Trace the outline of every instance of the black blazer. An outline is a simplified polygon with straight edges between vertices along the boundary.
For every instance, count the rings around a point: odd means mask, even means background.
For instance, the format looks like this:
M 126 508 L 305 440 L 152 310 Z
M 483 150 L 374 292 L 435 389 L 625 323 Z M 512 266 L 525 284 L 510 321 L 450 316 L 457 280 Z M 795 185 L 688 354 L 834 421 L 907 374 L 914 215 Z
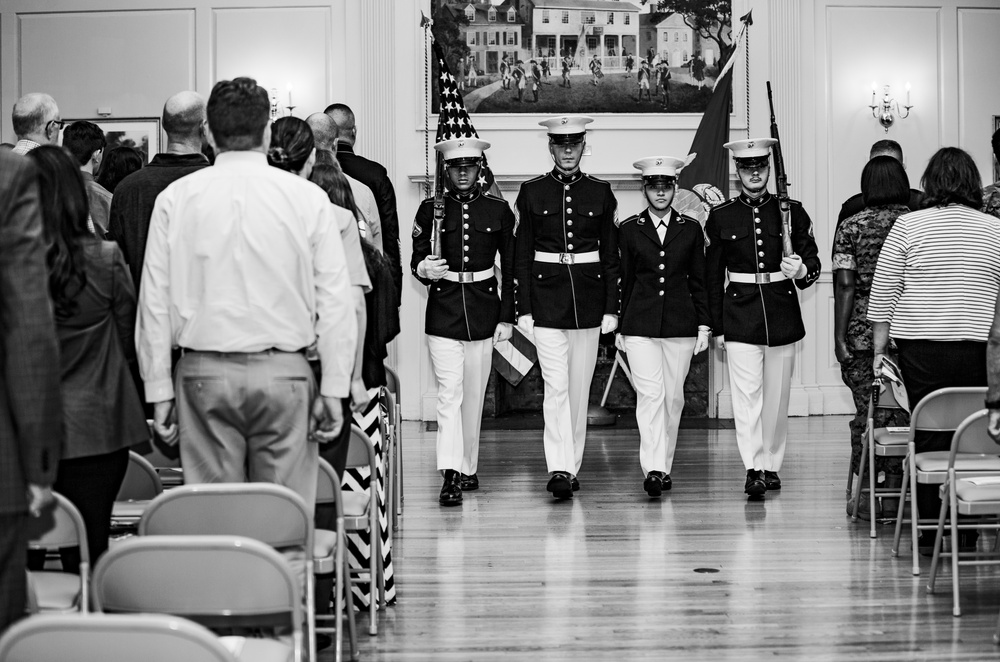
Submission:
M 338 141 L 336 157 L 344 173 L 368 186 L 374 194 L 380 219 L 383 244 L 383 251 L 393 266 L 393 279 L 397 289 L 397 307 L 401 301 L 402 281 L 401 255 L 399 225 L 394 188 L 385 167 L 376 162 L 365 158 L 354 153 L 353 146 Z
M 622 293 L 619 332 L 625 335 L 658 338 L 693 337 L 697 335 L 699 325 L 711 326 L 705 283 L 704 238 L 700 223 L 670 210 L 666 232 L 662 245 L 656 230 L 656 222 L 648 209 L 623 221 L 619 227 L 619 246 L 621 257 L 621 285 Z
M 609 183 L 578 172 L 568 176 L 553 172 L 522 183 L 515 206 L 518 219 L 515 244 L 515 300 L 518 315 L 532 314 L 535 325 L 552 328 L 578 329 L 599 327 L 604 314 L 617 314 L 619 305 L 619 262 L 616 225 L 617 203 Z M 600 262 L 573 265 L 536 262 L 533 255 L 537 251 L 555 253 L 574 253 L 599 252 Z
M 19 155 L 0 153 L 0 515 L 27 513 L 27 483 L 50 486 L 55 479 L 63 436 L 63 417 L 59 384 L 59 353 L 49 293 L 41 215 L 34 171 L 29 160 Z
M 794 281 L 782 280 L 765 284 L 730 283 L 725 287 L 726 273 L 779 273 L 782 256 L 781 217 L 777 197 L 768 193 L 757 201 L 741 195 L 712 209 L 706 224 L 706 283 L 714 336 L 725 335 L 725 340 L 772 347 L 794 343 L 806 335 L 795 288 L 806 289 L 820 277 L 821 267 L 810 218 L 798 201 L 790 201 L 793 248 L 808 270 L 804 277 Z
M 463 341 L 482 340 L 492 337 L 498 322 L 514 322 L 513 284 L 514 216 L 506 200 L 476 191 L 470 196 L 446 195 L 440 252 L 452 272 L 492 271 L 498 252 L 500 256 L 502 284 L 494 276 L 482 281 L 462 284 L 442 279 L 434 281 L 416 276 L 416 267 L 430 252 L 433 218 L 433 198 L 424 200 L 418 209 L 412 233 L 413 243 L 411 270 L 418 280 L 429 287 L 429 296 L 425 317 L 425 333 Z

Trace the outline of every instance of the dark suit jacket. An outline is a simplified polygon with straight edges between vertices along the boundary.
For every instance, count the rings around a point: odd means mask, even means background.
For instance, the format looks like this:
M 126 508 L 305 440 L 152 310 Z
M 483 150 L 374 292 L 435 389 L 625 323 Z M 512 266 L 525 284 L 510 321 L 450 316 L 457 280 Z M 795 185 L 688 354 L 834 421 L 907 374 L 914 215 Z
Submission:
M 58 352 L 49 293 L 38 193 L 31 163 L 16 154 L 0 153 L 0 514 L 24 513 L 27 507 L 26 484 L 50 485 L 54 482 L 63 436 L 63 422 L 59 387 Z
M 352 146 L 338 141 L 337 146 L 337 158 L 344 172 L 369 187 L 375 196 L 380 218 L 383 244 L 383 250 L 393 267 L 393 278 L 398 294 L 397 307 L 401 301 L 402 285 L 402 277 L 399 226 L 394 188 L 385 168 L 378 163 L 355 154 Z
M 136 299 L 130 276 L 117 243 L 90 238 L 84 241 L 83 255 L 87 281 L 85 288 L 75 297 L 76 309 L 73 315 L 56 317 L 56 328 L 60 346 L 61 380 L 66 436 L 63 458 L 75 458 L 108 453 L 149 439 L 141 401 L 130 373 L 128 359 L 135 360 L 134 330 L 136 310 Z
M 698 325 L 711 326 L 705 282 L 704 236 L 700 224 L 671 210 L 664 240 L 660 242 L 655 223 L 648 209 L 623 221 L 619 229 L 619 246 L 621 257 L 621 281 L 622 299 L 619 332 L 624 335 L 658 338 L 697 337 Z

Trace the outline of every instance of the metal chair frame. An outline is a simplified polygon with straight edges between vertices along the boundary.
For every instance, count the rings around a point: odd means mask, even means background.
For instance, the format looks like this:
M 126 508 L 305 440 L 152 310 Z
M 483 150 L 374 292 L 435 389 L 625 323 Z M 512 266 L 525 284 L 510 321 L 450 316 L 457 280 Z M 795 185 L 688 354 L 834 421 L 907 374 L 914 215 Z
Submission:
M 332 466 L 324 458 L 319 458 L 319 474 L 317 484 L 317 505 L 329 504 L 335 508 L 335 528 L 333 532 L 336 540 L 332 559 L 324 559 L 314 558 L 315 574 L 334 574 L 334 610 L 332 614 L 315 614 L 316 632 L 332 632 L 335 636 L 335 661 L 340 662 L 343 656 L 343 637 L 342 628 L 343 618 L 347 616 L 350 641 L 350 658 L 355 661 L 358 656 L 356 625 L 353 606 L 350 597 L 350 571 L 346 549 L 346 538 L 340 482 Z M 335 620 L 336 624 L 333 628 L 320 626 L 318 621 Z M 317 536 L 324 530 L 317 528 L 315 532 Z
M 54 492 L 54 504 L 44 510 L 39 518 L 30 518 L 28 550 L 43 550 L 58 549 L 78 546 L 80 550 L 79 589 L 75 608 L 68 611 L 89 612 L 90 596 L 90 557 L 85 523 L 78 509 L 64 496 Z M 44 571 L 28 571 L 28 612 L 33 613 L 65 613 L 66 610 L 40 604 L 37 595 L 37 584 L 51 581 L 61 581 L 68 572 Z
M 352 570 L 352 583 L 363 583 L 366 572 L 371 586 L 371 597 L 369 601 L 369 634 L 373 636 L 377 635 L 377 610 L 379 606 L 385 607 L 385 597 L 383 564 L 381 546 L 381 533 L 379 521 L 379 506 L 377 460 L 375 449 L 367 434 L 356 425 L 352 423 L 346 464 L 346 468 L 355 468 L 368 467 L 370 471 L 368 495 L 364 497 L 365 505 L 363 512 L 345 513 L 345 528 L 348 533 L 368 530 L 370 534 L 369 557 L 369 569 Z M 352 498 L 355 493 L 347 493 L 344 500 L 360 506 L 360 500 Z

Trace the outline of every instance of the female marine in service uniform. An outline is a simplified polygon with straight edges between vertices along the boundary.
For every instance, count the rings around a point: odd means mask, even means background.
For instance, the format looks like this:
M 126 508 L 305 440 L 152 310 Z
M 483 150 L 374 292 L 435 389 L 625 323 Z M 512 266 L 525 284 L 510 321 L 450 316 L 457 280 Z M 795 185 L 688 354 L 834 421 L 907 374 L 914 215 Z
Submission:
M 684 400 L 684 383 L 693 355 L 707 349 L 710 335 L 708 304 L 705 283 L 705 244 L 701 224 L 670 209 L 676 190 L 676 174 L 685 165 L 683 160 L 666 156 L 654 156 L 633 163 L 642 172 L 644 193 L 648 202 L 646 210 L 621 222 L 619 229 L 622 292 L 620 333 L 615 344 L 627 353 L 633 383 L 637 393 L 636 417 L 640 434 L 640 464 L 645 478 L 643 486 L 649 496 L 656 497 L 672 486 L 670 475 Z
M 423 200 L 414 222 L 411 268 L 416 278 L 429 287 L 425 326 L 437 390 L 437 465 L 445 476 L 439 499 L 440 505 L 460 505 L 463 491 L 478 490 L 477 466 L 482 410 L 490 370 L 493 344 L 511 337 L 514 314 L 513 278 L 514 216 L 507 202 L 482 191 L 478 182 L 482 153 L 490 144 L 478 139 L 466 138 L 444 141 L 435 145 L 445 159 L 448 187 L 439 246 L 440 256 L 431 255 L 431 236 L 434 230 L 434 199 Z M 494 261 L 499 251 L 503 281 L 499 284 L 494 274 Z

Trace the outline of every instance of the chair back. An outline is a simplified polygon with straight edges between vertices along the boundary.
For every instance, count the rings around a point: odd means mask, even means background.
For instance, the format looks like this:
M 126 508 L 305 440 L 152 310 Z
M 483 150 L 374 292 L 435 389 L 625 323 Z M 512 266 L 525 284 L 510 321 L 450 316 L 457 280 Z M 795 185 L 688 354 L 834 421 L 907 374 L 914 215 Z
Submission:
M 139 535 L 232 535 L 249 537 L 277 548 L 296 546 L 312 549 L 312 515 L 300 496 L 286 487 L 269 483 L 216 483 L 208 484 L 184 485 L 163 493 L 150 503 L 139 522 Z
M 911 442 L 916 431 L 929 431 L 933 432 L 954 431 L 970 413 L 977 411 L 982 407 L 987 388 L 983 387 L 951 387 L 939 389 L 924 397 L 912 410 L 910 425 L 910 436 Z
M 394 417 L 397 402 L 397 398 L 393 391 L 387 386 L 381 389 L 381 395 L 384 399 L 387 416 L 391 421 Z
M 154 467 L 149 461 L 134 451 L 129 451 L 129 461 L 123 481 L 116 497 L 116 501 L 132 501 L 151 500 L 163 492 L 163 486 L 161 480 Z
M 183 618 L 158 614 L 124 615 L 91 614 L 87 615 L 51 615 L 30 617 L 15 624 L 0 639 L 0 661 L 12 662 L 133 662 L 139 658 L 144 662 L 236 662 L 236 658 L 226 649 L 217 636 L 202 626 Z
M 340 485 L 340 481 L 335 471 L 328 461 L 320 457 L 319 462 L 316 502 L 317 505 L 331 504 L 335 504 L 338 517 L 342 515 L 342 505 L 340 495 L 341 490 Z
M 400 382 L 398 374 L 391 368 L 387 365 L 384 365 L 386 376 L 386 382 L 387 380 L 386 388 L 393 393 L 395 399 L 398 400 L 400 392 Z
M 375 480 L 376 460 L 376 455 L 374 446 L 371 440 L 366 433 L 359 428 L 356 424 L 352 424 L 349 439 L 349 445 L 346 462 L 346 468 L 355 468 L 370 467 L 372 471 L 372 479 Z
M 975 454 L 993 456 L 1000 455 L 1000 447 L 989 435 L 987 430 L 989 419 L 989 409 L 979 409 L 965 418 L 957 427 L 953 435 L 949 458 L 949 467 L 953 467 L 958 454 Z
M 54 493 L 54 503 L 42 511 L 39 517 L 29 518 L 28 526 L 29 536 L 28 549 L 43 550 L 80 546 L 81 566 L 90 561 L 85 524 L 79 511 L 70 501 L 60 494 Z
M 301 634 L 302 608 L 299 585 L 286 558 L 265 543 L 241 536 L 185 535 L 143 536 L 128 539 L 113 547 L 99 561 L 94 572 L 92 592 L 96 611 L 113 613 L 166 613 L 189 618 L 207 627 L 268 627 L 291 626 Z

